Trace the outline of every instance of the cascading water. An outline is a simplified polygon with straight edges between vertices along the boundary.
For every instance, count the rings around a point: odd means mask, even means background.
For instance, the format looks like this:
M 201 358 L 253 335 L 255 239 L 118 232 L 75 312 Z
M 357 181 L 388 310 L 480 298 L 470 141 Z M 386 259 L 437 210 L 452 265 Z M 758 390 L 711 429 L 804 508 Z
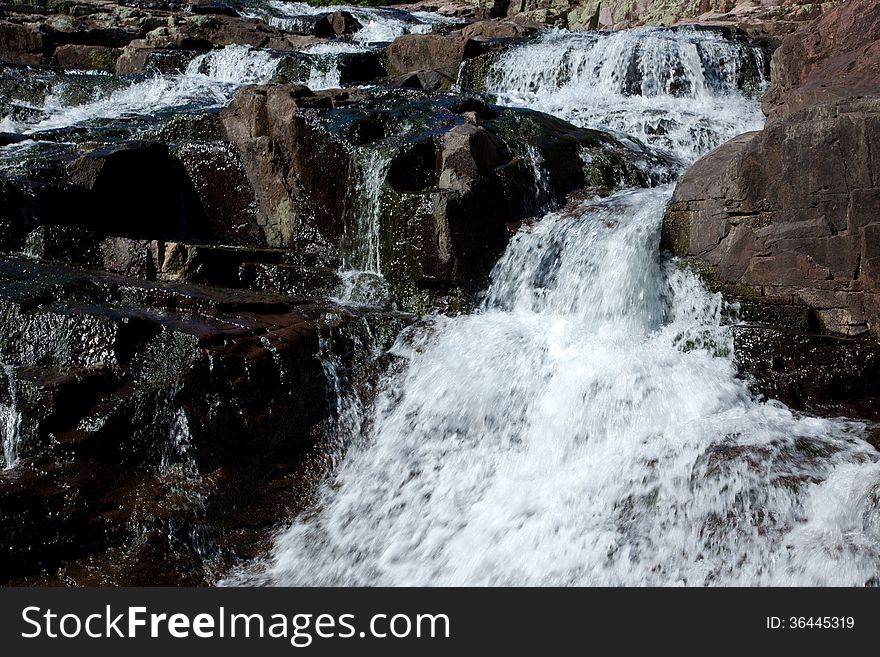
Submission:
M 4 372 L 7 380 L 8 390 L 8 403 L 0 403 L 0 429 L 3 433 L 2 438 L 3 447 L 1 464 L 3 469 L 11 469 L 17 464 L 19 455 L 19 447 L 22 417 L 18 409 L 17 396 L 17 384 L 14 369 L 10 366 L 3 366 Z
M 491 67 L 486 76 L 485 89 L 507 105 L 531 107 L 556 115 L 582 126 L 603 128 L 619 131 L 675 153 L 689 162 L 739 133 L 762 127 L 758 96 L 764 85 L 765 54 L 757 47 L 728 41 L 713 32 L 682 29 L 670 30 L 647 28 L 610 34 L 573 34 L 559 31 L 551 32 L 534 42 L 505 53 Z
M 224 48 L 197 56 L 189 63 L 184 74 L 151 76 L 125 85 L 94 86 L 92 97 L 86 102 L 71 102 L 65 90 L 70 81 L 62 79 L 52 86 L 37 114 L 37 121 L 18 123 L 8 120 L 2 126 L 4 130 L 28 134 L 40 131 L 84 124 L 96 120 L 154 116 L 161 112 L 207 109 L 225 106 L 242 85 L 268 82 L 274 74 L 279 56 L 245 46 L 231 45 Z
M 349 182 L 345 208 L 345 231 L 343 249 L 343 260 L 339 272 L 342 284 L 336 296 L 341 302 L 379 304 L 387 300 L 388 295 L 381 269 L 380 240 L 380 225 L 382 209 L 382 194 L 390 163 L 390 153 L 378 147 L 361 146 L 353 151 L 348 178 Z
M 178 511 L 186 511 L 188 515 L 185 522 L 181 522 L 179 518 L 167 521 L 167 531 L 187 544 L 204 560 L 206 567 L 219 551 L 210 528 L 205 525 L 206 506 L 205 483 L 196 461 L 194 447 L 187 414 L 183 408 L 168 408 L 170 424 L 166 443 L 162 446 L 157 474 L 166 494 Z M 172 394 L 170 402 L 175 398 Z
M 159 116 L 216 109 L 228 104 L 242 85 L 271 82 L 284 59 L 285 53 L 239 45 L 229 45 L 197 56 L 180 73 L 151 73 L 147 75 L 120 76 L 86 71 L 40 71 L 36 73 L 45 93 L 27 93 L 28 98 L 20 98 L 13 94 L 0 110 L 0 131 L 41 140 L 41 132 L 72 127 L 104 125 L 110 122 L 148 123 Z M 289 53 L 295 64 L 286 69 L 286 81 L 304 84 L 313 90 L 341 87 L 340 57 L 351 53 L 366 52 L 403 34 L 431 32 L 436 25 L 453 23 L 457 20 L 426 12 L 411 13 L 385 8 L 334 6 L 333 10 L 347 10 L 363 25 L 351 38 L 305 46 L 302 51 Z M 241 10 L 246 17 L 257 18 L 282 29 L 311 34 L 317 15 L 329 13 L 328 8 L 273 0 L 246 0 Z M 0 148 L 0 169 L 14 168 L 19 159 L 26 159 L 34 141 L 15 142 Z M 3 70 L 1 76 L 18 74 Z
M 402 363 L 381 382 L 368 427 L 319 494 L 317 505 L 279 534 L 272 552 L 263 562 L 230 578 L 227 582 L 296 585 L 601 585 L 861 585 L 877 583 L 880 570 L 880 455 L 862 439 L 862 424 L 796 415 L 777 402 L 756 400 L 736 373 L 728 308 L 719 295 L 708 294 L 695 277 L 658 253 L 659 226 L 671 189 L 626 191 L 551 214 L 517 234 L 494 271 L 482 310 L 470 316 L 433 318 L 431 327 L 403 333 L 392 351 Z M 520 48 L 503 63 L 513 90 L 496 90 L 500 97 L 538 104 L 581 123 L 607 125 L 667 147 L 686 160 L 738 130 L 761 123 L 755 103 L 728 86 L 709 75 L 703 57 L 678 58 L 674 78 L 691 81 L 688 93 L 643 54 L 669 51 L 649 43 L 656 33 L 637 32 L 608 38 L 553 34 L 533 47 L 558 47 L 572 61 L 574 43 L 589 45 L 573 68 L 559 70 L 559 60 Z M 641 72 L 631 79 L 646 95 L 626 96 L 621 87 L 621 47 L 639 41 Z M 660 141 L 646 129 L 647 122 L 670 118 L 678 125 Z

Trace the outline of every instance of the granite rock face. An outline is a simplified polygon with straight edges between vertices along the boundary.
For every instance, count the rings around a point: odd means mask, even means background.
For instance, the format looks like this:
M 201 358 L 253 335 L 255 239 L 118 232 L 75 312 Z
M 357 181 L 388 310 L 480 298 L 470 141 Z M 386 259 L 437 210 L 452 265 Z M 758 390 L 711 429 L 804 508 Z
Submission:
M 850 0 L 842 3 L 808 28 L 785 39 L 772 60 L 772 83 L 763 100 L 764 111 L 770 119 L 780 118 L 814 104 L 852 97 L 880 95 L 880 3 Z
M 789 36 L 773 57 L 773 83 L 763 102 L 770 119 L 763 131 L 740 136 L 698 161 L 680 180 L 664 224 L 664 246 L 677 255 L 692 257 L 709 264 L 721 281 L 733 286 L 744 285 L 767 299 L 786 299 L 806 305 L 814 312 L 817 326 L 828 333 L 851 336 L 866 334 L 880 336 L 877 268 L 880 239 L 880 104 L 875 66 L 871 64 L 879 46 L 880 6 L 871 2 L 846 2 L 804 32 Z

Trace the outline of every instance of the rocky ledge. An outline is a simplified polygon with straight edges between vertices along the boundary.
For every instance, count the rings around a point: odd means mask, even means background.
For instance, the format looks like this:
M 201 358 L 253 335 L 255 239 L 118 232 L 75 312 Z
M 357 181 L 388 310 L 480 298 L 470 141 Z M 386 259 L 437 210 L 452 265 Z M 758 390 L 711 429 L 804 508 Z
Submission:
M 0 394 L 19 422 L 18 467 L 0 473 L 0 550 L 3 554 L 0 579 L 23 583 L 55 579 L 80 584 L 199 584 L 240 558 L 249 558 L 279 517 L 296 508 L 320 474 L 323 455 L 308 458 L 318 445 L 335 437 L 327 432 L 334 402 L 320 355 L 335 354 L 333 377 L 358 378 L 364 387 L 378 371 L 365 342 L 383 351 L 410 319 L 400 314 L 339 309 L 328 302 L 204 286 L 140 281 L 125 276 L 6 256 L 0 259 L 0 353 L 8 371 Z
M 830 9 L 835 2 L 813 2 L 809 0 L 670 0 L 659 2 L 652 0 L 424 0 L 404 7 L 411 9 L 437 11 L 448 15 L 481 19 L 492 18 L 511 18 L 575 30 L 619 30 L 648 25 L 661 26 L 694 24 L 722 26 L 743 30 L 754 34 L 780 36 L 798 29 Z
M 763 131 L 742 135 L 701 159 L 680 180 L 664 222 L 663 246 L 695 263 L 717 287 L 742 300 L 748 319 L 787 332 L 788 337 L 752 328 L 750 356 L 742 361 L 774 395 L 800 406 L 830 396 L 876 395 L 880 390 L 876 341 L 880 334 L 880 108 L 880 4 L 853 0 L 840 4 L 812 25 L 786 38 L 772 59 L 772 83 L 763 100 L 768 121 Z

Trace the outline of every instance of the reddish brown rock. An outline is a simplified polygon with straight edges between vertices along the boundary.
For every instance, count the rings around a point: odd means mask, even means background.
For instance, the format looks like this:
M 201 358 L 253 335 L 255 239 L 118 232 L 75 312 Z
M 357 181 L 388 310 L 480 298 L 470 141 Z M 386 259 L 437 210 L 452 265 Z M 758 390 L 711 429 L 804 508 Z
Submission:
M 772 60 L 773 83 L 763 102 L 770 117 L 765 130 L 738 137 L 697 162 L 679 181 L 663 229 L 663 245 L 677 255 L 690 257 L 709 265 L 720 281 L 729 286 L 746 286 L 768 301 L 791 300 L 808 308 L 814 315 L 816 327 L 831 333 L 853 336 L 870 333 L 880 338 L 880 279 L 877 272 L 880 252 L 880 90 L 878 72 L 880 58 L 880 5 L 873 1 L 855 0 L 842 4 L 803 31 L 787 38 Z
M 0 21 L 0 62 L 22 65 L 34 65 L 42 63 L 45 59 L 50 43 L 45 31 L 42 27 L 34 23 L 18 24 L 6 21 Z
M 431 34 L 421 35 L 413 34 L 397 38 L 387 49 L 387 53 L 390 75 L 399 75 L 419 71 L 426 71 L 440 69 L 457 69 L 465 55 L 465 46 L 467 39 L 463 37 L 451 37 Z
M 344 11 L 336 11 L 321 17 L 317 22 L 315 28 L 315 36 L 322 37 L 328 37 L 350 35 L 362 28 L 361 24 L 351 13 Z
M 65 44 L 57 48 L 54 55 L 56 64 L 63 68 L 85 70 L 100 70 L 115 71 L 118 59 L 122 53 L 122 49 L 103 46 L 95 46 L 71 44 Z
M 880 3 L 864 0 L 852 0 L 841 3 L 810 27 L 786 38 L 772 59 L 772 84 L 763 100 L 764 112 L 772 119 L 781 117 L 813 104 L 853 96 L 880 94 Z

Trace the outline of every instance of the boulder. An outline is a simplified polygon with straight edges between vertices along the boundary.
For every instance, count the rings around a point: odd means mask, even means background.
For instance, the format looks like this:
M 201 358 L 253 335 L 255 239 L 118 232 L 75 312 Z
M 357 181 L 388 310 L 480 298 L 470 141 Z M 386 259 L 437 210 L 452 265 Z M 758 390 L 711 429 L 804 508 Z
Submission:
M 314 34 L 318 37 L 327 38 L 337 36 L 350 36 L 362 28 L 361 24 L 350 12 L 344 11 L 337 11 L 320 17 L 316 23 Z
M 299 85 L 278 85 L 245 88 L 223 115 L 229 140 L 237 147 L 258 203 L 257 223 L 263 228 L 267 247 L 299 249 L 316 244 L 329 263 L 357 248 L 355 225 L 360 212 L 375 212 L 379 223 L 382 272 L 402 302 L 426 289 L 475 291 L 485 285 L 489 271 L 507 243 L 510 223 L 541 213 L 550 205 L 563 203 L 569 193 L 588 184 L 596 193 L 607 193 L 620 184 L 646 185 L 658 181 L 635 163 L 652 155 L 635 151 L 607 133 L 580 129 L 541 113 L 491 107 L 475 99 L 421 93 L 407 89 L 392 91 L 338 90 L 314 93 Z M 368 183 L 362 178 L 378 170 L 382 178 L 370 182 L 372 198 L 362 198 Z M 542 167 L 547 173 L 546 191 L 536 180 Z
M 51 46 L 51 42 L 45 30 L 39 25 L 35 23 L 18 24 L 0 19 L 0 62 L 21 65 L 36 65 L 44 63 Z
M 466 38 L 485 37 L 494 39 L 503 38 L 518 38 L 531 36 L 535 34 L 543 27 L 538 24 L 525 22 L 502 20 L 485 20 L 472 23 L 461 29 L 461 35 Z
M 723 282 L 755 288 L 762 296 L 795 298 L 815 310 L 820 327 L 832 333 L 859 335 L 870 331 L 880 336 L 878 282 L 875 271 L 879 251 L 876 247 L 880 217 L 880 179 L 875 173 L 880 165 L 880 99 L 847 99 L 809 107 L 770 124 L 764 131 L 740 136 L 697 162 L 679 182 L 663 226 L 664 245 L 676 254 L 695 257 L 711 265 Z
M 457 69 L 459 65 L 465 56 L 465 46 L 467 39 L 461 36 L 446 36 L 430 34 L 421 35 L 417 34 L 399 36 L 387 49 L 389 75 L 395 76 L 418 71 L 426 71 L 438 69 Z
M 116 71 L 117 61 L 122 53 L 122 49 L 103 46 L 96 46 L 68 44 L 57 47 L 54 55 L 56 64 L 62 68 L 84 70 L 97 70 Z

